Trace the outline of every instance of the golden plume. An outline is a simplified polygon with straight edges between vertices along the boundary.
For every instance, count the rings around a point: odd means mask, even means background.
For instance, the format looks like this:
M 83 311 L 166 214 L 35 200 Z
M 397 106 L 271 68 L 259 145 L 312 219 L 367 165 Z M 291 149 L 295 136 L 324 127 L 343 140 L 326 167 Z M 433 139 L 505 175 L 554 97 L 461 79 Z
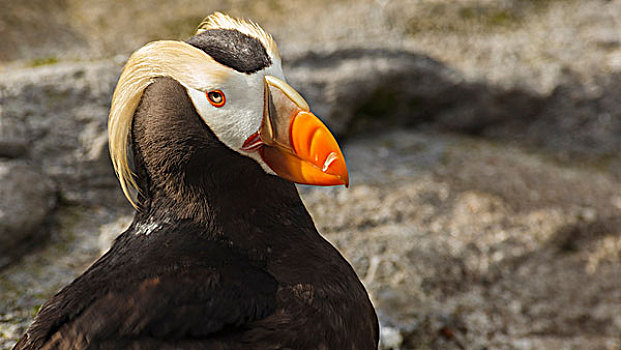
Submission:
M 113 95 L 111 108 L 108 123 L 109 145 L 111 158 L 116 174 L 119 179 L 123 192 L 132 205 L 137 208 L 135 200 L 136 196 L 132 190 L 139 190 L 130 167 L 128 148 L 130 141 L 133 116 L 145 89 L 158 77 L 171 77 L 186 86 L 198 90 L 207 91 L 216 87 L 230 74 L 230 70 L 214 61 L 211 57 L 201 50 L 183 42 L 177 41 L 155 41 L 144 46 L 131 55 L 123 70 Z

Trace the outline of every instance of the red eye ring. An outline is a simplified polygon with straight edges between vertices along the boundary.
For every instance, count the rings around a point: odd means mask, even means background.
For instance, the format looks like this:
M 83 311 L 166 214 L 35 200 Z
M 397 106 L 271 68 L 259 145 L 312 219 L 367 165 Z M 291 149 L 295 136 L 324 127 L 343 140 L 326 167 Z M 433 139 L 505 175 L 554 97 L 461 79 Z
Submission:
M 226 99 L 224 93 L 220 90 L 214 90 L 206 92 L 206 96 L 208 100 L 214 107 L 219 107 L 217 108 L 224 106 L 226 102 Z

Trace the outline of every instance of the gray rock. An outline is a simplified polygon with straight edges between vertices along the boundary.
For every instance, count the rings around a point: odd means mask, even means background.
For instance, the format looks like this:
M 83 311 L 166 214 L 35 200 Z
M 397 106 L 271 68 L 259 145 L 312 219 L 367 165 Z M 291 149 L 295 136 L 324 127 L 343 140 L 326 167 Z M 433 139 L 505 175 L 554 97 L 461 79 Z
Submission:
M 304 56 L 286 63 L 288 78 L 299 88 L 317 114 L 324 118 L 337 134 L 350 136 L 362 131 L 401 127 L 429 125 L 439 129 L 472 133 L 478 133 L 491 126 L 513 124 L 517 120 L 521 123 L 529 124 L 544 101 L 543 97 L 518 89 L 507 89 L 479 82 L 467 81 L 460 73 L 425 55 L 397 49 L 376 49 L 350 48 L 323 53 L 307 52 Z
M 621 119 L 613 111 L 621 109 L 614 95 L 619 92 L 613 76 L 607 79 L 607 87 L 594 96 L 577 81 L 568 78 L 550 96 L 542 96 L 532 90 L 515 88 L 505 88 L 467 80 L 458 72 L 424 55 L 396 49 L 347 48 L 323 52 L 307 51 L 286 62 L 286 73 L 291 82 L 308 100 L 315 113 L 324 119 L 337 135 L 347 137 L 366 131 L 414 126 L 484 135 L 527 145 L 544 146 L 553 153 L 571 155 L 576 153 L 608 157 L 620 148 Z M 106 123 L 112 91 L 121 68 L 121 59 L 89 63 L 65 64 L 18 70 L 0 76 L 0 156 L 27 159 L 58 184 L 61 198 L 68 203 L 125 205 L 110 164 L 107 145 Z M 612 162 L 611 167 L 621 172 L 620 162 Z
M 285 70 L 288 78 L 301 92 L 307 99 L 312 109 L 327 122 L 334 132 L 343 135 L 374 126 L 416 125 L 433 118 L 438 109 L 437 105 L 446 103 L 446 99 L 461 81 L 460 76 L 442 64 L 424 55 L 395 50 L 359 48 L 340 50 L 324 53 L 307 52 L 304 56 L 291 61 L 286 61 Z
M 8 157 L 26 159 L 57 183 L 61 198 L 70 203 L 92 204 L 97 203 L 122 203 L 108 156 L 106 123 L 112 91 L 121 67 L 112 61 L 98 63 L 63 64 L 14 71 L 0 76 L 0 144 L 6 145 L 0 153 Z
M 54 186 L 50 179 L 24 162 L 18 161 L 0 161 L 0 267 L 8 263 L 22 251 L 28 243 L 40 239 L 47 229 L 43 225 L 49 217 L 56 201 Z
M 427 56 L 394 49 L 377 49 L 351 48 L 322 53 L 312 52 L 298 53 L 295 59 L 288 61 L 285 68 L 289 79 L 305 96 L 314 110 L 339 136 L 350 136 L 363 131 L 426 124 L 431 124 L 443 129 L 471 131 L 502 123 L 510 111 L 521 110 L 530 115 L 540 99 L 516 91 L 499 93 L 484 85 L 467 83 L 459 74 Z M 122 65 L 111 60 L 94 63 L 64 64 L 19 70 L 0 76 L 0 116 L 2 123 L 0 130 L 0 143 L 6 145 L 0 153 L 7 157 L 29 159 L 58 183 L 61 197 L 68 202 L 85 204 L 122 203 L 109 159 L 107 144 L 106 123 L 111 95 Z
M 303 56 L 288 62 L 285 68 L 289 79 L 307 99 L 316 114 L 323 118 L 336 134 L 349 137 L 364 131 L 404 127 L 422 127 L 485 136 L 529 146 L 541 147 L 566 159 L 573 155 L 610 159 L 621 147 L 621 119 L 618 114 L 621 104 L 617 97 L 621 93 L 618 74 L 597 79 L 598 89 L 591 91 L 572 73 L 568 71 L 550 95 L 544 95 L 530 88 L 506 87 L 466 79 L 461 73 L 427 56 L 402 50 L 360 49 L 333 50 L 325 53 L 308 52 Z M 618 165 L 615 172 L 620 173 Z
M 349 260 L 369 291 L 382 323 L 384 348 L 417 349 L 511 349 L 518 348 L 551 349 L 563 348 L 594 349 L 618 348 L 618 335 L 621 331 L 621 260 L 620 180 L 605 172 L 580 166 L 561 166 L 538 154 L 473 138 L 415 131 L 398 131 L 353 137 L 344 147 L 352 180 L 350 189 L 301 187 L 302 197 L 318 228 Z M 52 294 L 79 274 L 109 247 L 111 240 L 130 224 L 129 212 L 114 208 L 63 206 L 56 212 L 50 242 L 39 251 L 0 271 L 0 348 L 10 348 L 32 319 L 34 310 Z
M 517 348 L 546 349 L 568 347 L 591 349 L 618 344 L 620 299 L 600 297 L 621 287 L 619 208 L 611 206 L 621 195 L 618 179 L 605 172 L 575 166 L 560 166 L 537 154 L 525 152 L 510 146 L 450 135 L 401 131 L 374 134 L 352 138 L 344 149 L 351 172 L 351 187 L 324 189 L 303 187 L 303 198 L 319 229 L 352 263 L 371 295 L 385 331 L 384 338 L 387 348 L 416 349 L 420 348 L 443 349 Z M 587 328 L 592 336 L 583 337 Z

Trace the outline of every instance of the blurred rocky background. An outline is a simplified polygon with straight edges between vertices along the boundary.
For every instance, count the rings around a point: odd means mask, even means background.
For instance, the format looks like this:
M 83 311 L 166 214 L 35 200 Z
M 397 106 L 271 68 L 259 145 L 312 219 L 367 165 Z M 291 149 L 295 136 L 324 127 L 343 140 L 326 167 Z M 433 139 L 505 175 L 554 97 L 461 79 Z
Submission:
M 131 221 L 132 210 L 123 198 L 108 160 L 106 122 L 111 94 L 128 54 L 152 39 L 188 38 L 202 18 L 215 10 L 255 20 L 273 33 L 280 47 L 289 81 L 305 96 L 313 108 L 341 138 L 351 172 L 351 189 L 300 187 L 300 191 L 321 232 L 346 255 L 367 287 L 381 319 L 383 349 L 621 349 L 621 24 L 621 0 L 318 0 L 313 2 L 276 0 L 167 1 L 159 0 L 0 0 L 0 348 L 10 349 L 46 299 L 85 269 Z

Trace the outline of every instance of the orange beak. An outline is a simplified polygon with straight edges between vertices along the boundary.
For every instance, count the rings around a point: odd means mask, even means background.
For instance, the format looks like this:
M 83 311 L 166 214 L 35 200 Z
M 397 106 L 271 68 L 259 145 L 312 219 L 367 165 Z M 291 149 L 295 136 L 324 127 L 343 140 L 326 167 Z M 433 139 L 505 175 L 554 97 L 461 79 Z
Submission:
M 309 110 L 308 104 L 293 88 L 283 81 L 272 76 L 265 76 L 265 106 L 262 127 L 245 141 L 242 150 L 249 152 L 258 151 L 265 163 L 279 176 L 295 183 L 325 186 L 336 185 L 349 185 L 349 179 L 344 157 L 334 137 L 323 123 L 313 114 Z

